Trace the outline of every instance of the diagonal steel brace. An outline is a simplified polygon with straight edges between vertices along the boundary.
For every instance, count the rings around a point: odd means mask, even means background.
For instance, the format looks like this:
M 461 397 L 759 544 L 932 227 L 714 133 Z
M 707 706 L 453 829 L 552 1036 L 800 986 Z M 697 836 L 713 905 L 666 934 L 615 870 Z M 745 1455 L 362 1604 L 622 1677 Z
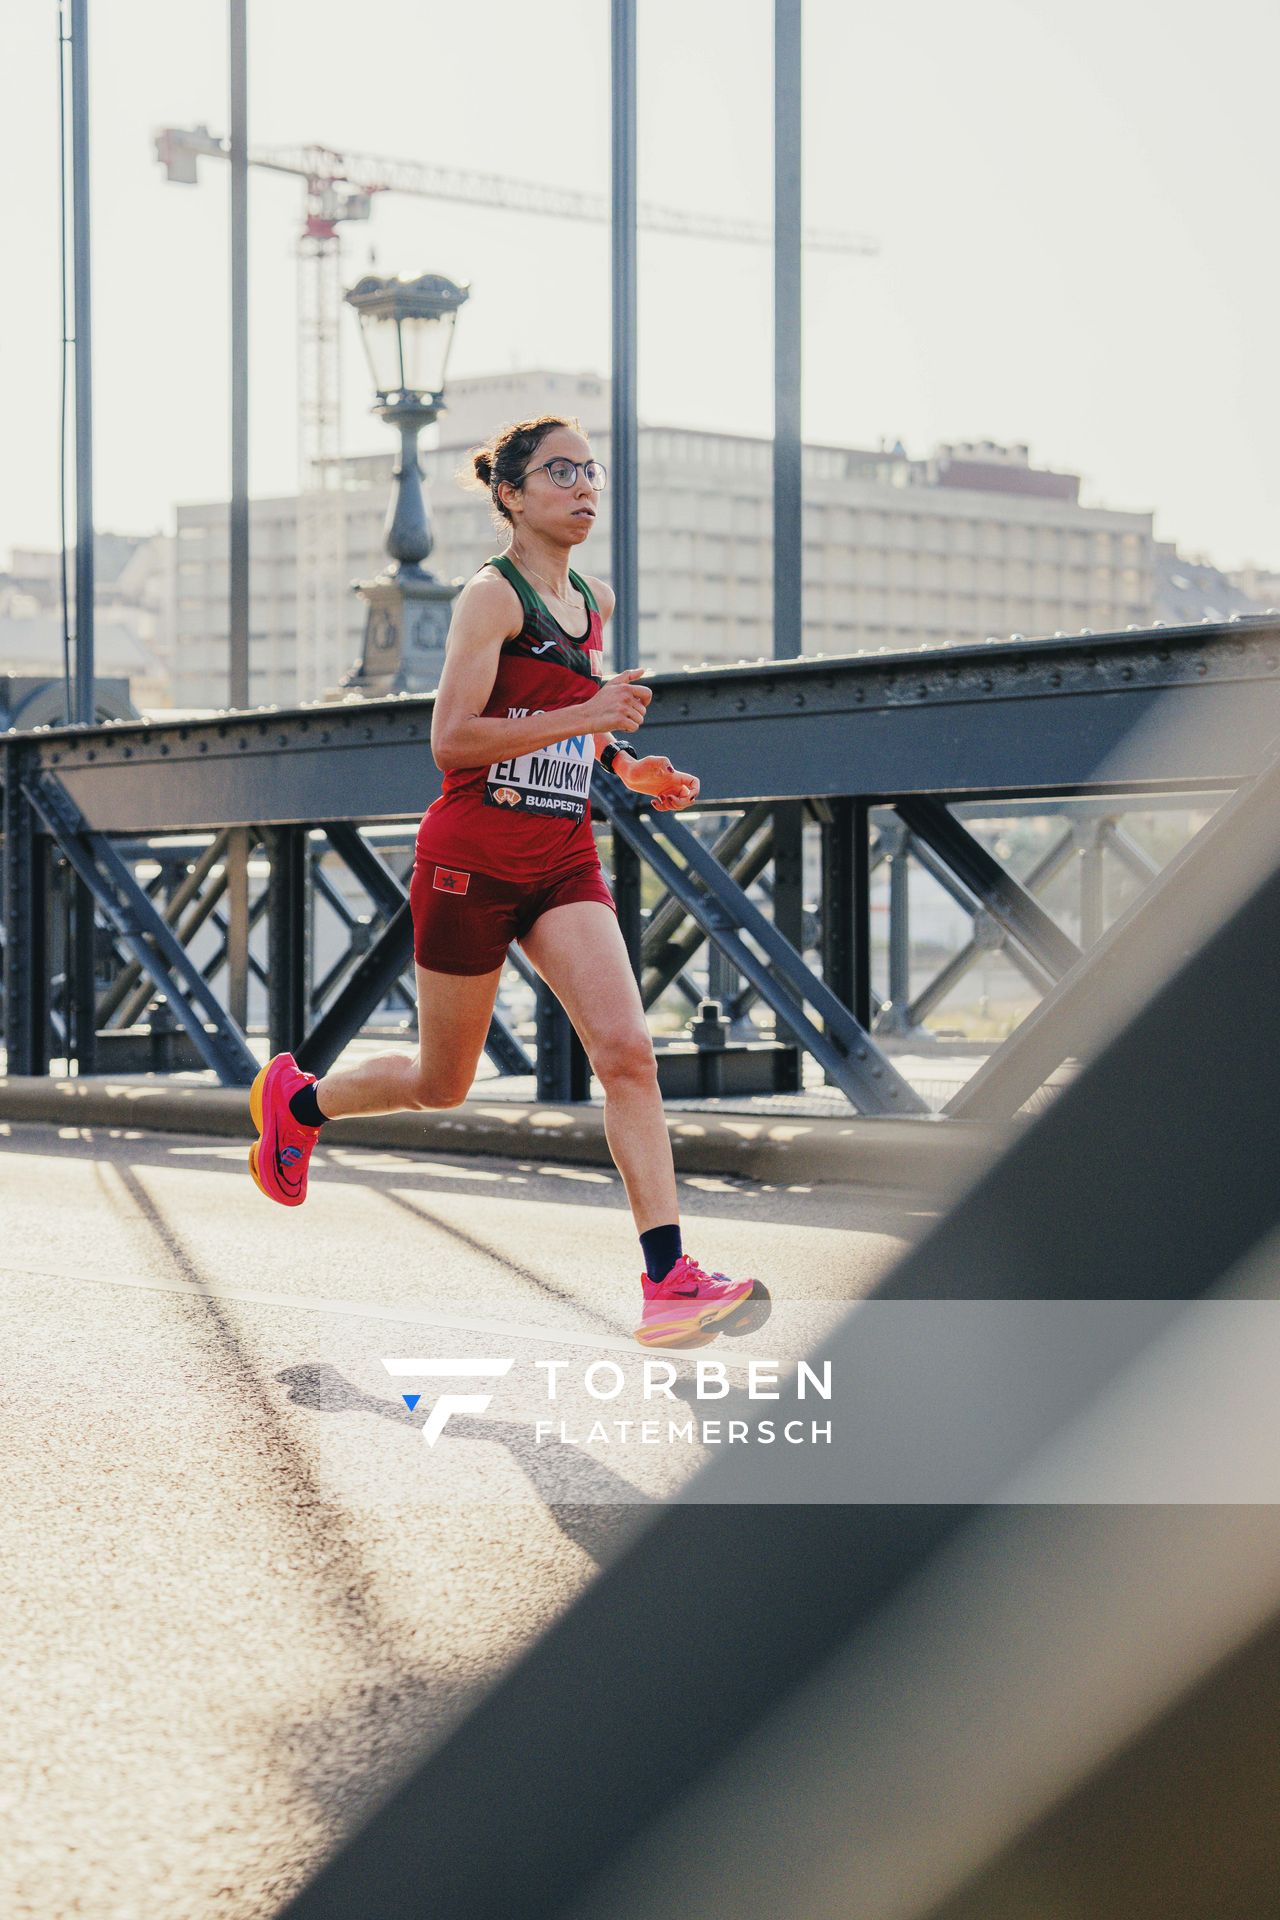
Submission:
M 907 1010 L 908 1026 L 921 1026 L 927 1014 L 944 999 L 958 981 L 980 958 L 982 947 L 974 936 L 947 961 L 913 999 Z M 1074 855 L 1074 835 L 1069 829 L 1041 858 L 1021 883 L 1032 894 L 1049 882 Z M 913 839 L 910 844 L 912 852 L 922 865 L 967 912 L 975 913 L 974 902 L 931 849 Z M 1054 984 L 1053 979 L 1013 942 L 1005 942 L 1008 956 L 1040 992 L 1044 993 Z
M 400 977 L 414 950 L 407 889 L 353 825 L 334 822 L 324 829 L 331 844 L 366 892 L 374 906 L 387 916 L 386 923 L 329 1007 L 320 1016 L 295 1053 L 300 1065 L 323 1075 L 372 1012 L 400 983 Z M 501 1074 L 534 1074 L 536 1065 L 497 1008 L 492 1011 L 484 1049 Z
M 676 908 L 678 932 L 651 945 L 647 928 L 642 953 L 645 962 L 641 983 L 642 1006 L 647 1010 L 673 982 L 678 980 L 704 944 L 707 936 L 682 903 L 669 899 L 664 905 Z M 711 849 L 711 857 L 728 872 L 734 883 L 745 892 L 761 875 L 773 853 L 772 815 L 766 809 L 760 808 L 767 823 L 753 845 L 743 847 L 742 840 L 726 848 L 724 842 L 717 842 Z M 692 1002 L 696 1007 L 705 996 L 699 991 Z
M 165 921 L 173 928 L 182 945 L 190 937 L 181 924 L 187 906 L 200 892 L 213 869 L 223 857 L 228 836 L 224 830 L 216 835 L 188 872 L 163 910 Z M 113 1014 L 131 994 L 138 981 L 139 967 L 131 960 L 99 998 L 96 1016 L 98 1028 L 105 1027 Z M 163 880 L 163 869 L 144 889 L 149 899 L 154 897 Z M 121 1026 L 133 1024 L 130 1018 L 120 1021 Z
M 1280 817 L 1280 746 L 1279 742 L 1263 768 L 1236 791 L 1162 869 L 1157 879 L 1124 911 L 943 1109 L 952 1118 L 1004 1119 L 1027 1101 L 1067 1057 L 1080 1057 L 1096 1035 L 1132 1013 L 1135 986 L 1150 970 L 1150 955 L 1191 950 L 1204 935 L 1203 898 L 1214 875 L 1230 875 L 1235 849 L 1256 844 L 1280 859 L 1276 822 Z
M 928 1104 L 900 1074 L 862 1026 L 682 822 L 644 807 L 618 780 L 597 768 L 597 794 L 616 831 L 650 867 L 775 1013 L 775 1017 L 820 1064 L 857 1110 L 872 1114 L 928 1114 Z M 824 1032 L 802 1010 L 807 1003 L 824 1023 Z M 768 958 L 763 962 L 743 936 L 748 934 Z M 667 841 L 684 866 L 659 841 Z
M 206 1062 L 224 1085 L 248 1085 L 257 1074 L 258 1064 L 237 1024 L 231 1019 L 109 839 L 91 828 L 58 778 L 44 771 L 23 782 L 24 794 L 82 882 L 122 946 L 154 982 Z
M 343 860 L 375 906 L 390 918 L 408 896 L 407 888 L 353 824 L 335 821 L 325 828 L 330 844 Z M 535 1072 L 535 1062 L 523 1047 L 509 1023 L 495 1005 L 483 1050 L 501 1074 L 529 1075 Z
M 1080 950 L 1023 886 L 1011 876 L 939 799 L 925 796 L 904 796 L 893 800 L 894 809 L 912 834 L 936 853 L 956 877 L 1045 973 L 1056 980 L 1080 959 Z

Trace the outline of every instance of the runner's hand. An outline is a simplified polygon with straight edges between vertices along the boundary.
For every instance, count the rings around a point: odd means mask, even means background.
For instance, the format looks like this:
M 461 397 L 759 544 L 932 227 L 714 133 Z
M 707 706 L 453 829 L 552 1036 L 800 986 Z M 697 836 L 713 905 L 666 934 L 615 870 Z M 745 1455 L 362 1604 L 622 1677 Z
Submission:
M 700 783 L 696 776 L 676 770 L 670 761 L 662 756 L 652 755 L 635 761 L 623 756 L 614 761 L 614 769 L 629 790 L 653 796 L 654 810 L 678 810 L 690 804 L 700 792 Z
M 625 670 L 602 683 L 596 694 L 583 704 L 583 716 L 592 732 L 601 733 L 618 730 L 628 732 L 637 730 L 643 721 L 647 707 L 652 698 L 652 688 L 636 684 L 636 677 L 647 670 L 643 667 L 635 667 Z

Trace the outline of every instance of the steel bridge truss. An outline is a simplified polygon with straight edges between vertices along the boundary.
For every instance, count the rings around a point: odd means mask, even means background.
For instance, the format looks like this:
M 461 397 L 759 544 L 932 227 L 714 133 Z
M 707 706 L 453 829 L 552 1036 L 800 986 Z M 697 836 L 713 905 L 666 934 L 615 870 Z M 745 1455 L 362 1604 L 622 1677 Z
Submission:
M 741 1043 L 814 1059 L 860 1114 L 925 1117 L 930 1107 L 891 1059 L 983 955 L 1001 951 L 1040 997 L 1038 1006 L 950 1103 L 948 1114 L 994 1118 L 1018 1110 L 1062 1061 L 1079 1055 L 1113 943 L 1135 941 L 1189 861 L 1212 861 L 1241 794 L 1220 809 L 1164 874 L 1121 824 L 1124 811 L 1160 803 L 1203 808 L 1252 780 L 1280 729 L 1280 628 L 1259 620 L 1226 627 L 795 662 L 656 676 L 645 741 L 701 775 L 699 806 L 678 816 L 657 812 L 598 768 L 592 798 L 611 843 L 615 902 L 646 1010 L 671 989 L 697 1010 L 691 1037 L 710 1054 Z M 429 697 L 7 736 L 4 742 L 5 1033 L 10 1073 L 42 1073 L 62 1053 L 90 1072 L 121 1035 L 171 1035 L 170 1051 L 238 1086 L 257 1070 L 246 1034 L 250 990 L 265 990 L 267 1043 L 323 1073 L 383 1009 L 411 1031 L 415 1003 L 407 880 L 413 837 L 385 829 L 416 818 L 439 782 L 427 752 Z M 540 1099 L 580 1100 L 590 1093 L 589 1065 L 566 1017 L 516 947 L 510 961 L 536 996 L 536 1046 L 526 1048 L 499 1001 L 485 1047 L 499 1074 L 534 1074 Z M 925 984 L 912 990 L 909 873 L 915 862 L 970 916 L 970 935 Z M 995 854 L 978 821 L 1059 812 L 1057 836 L 1021 879 Z M 870 929 L 872 876 L 888 867 L 888 992 L 872 991 Z M 93 912 L 99 979 L 57 974 L 69 922 Z M 1074 938 L 1042 901 L 1074 861 L 1080 879 Z M 1118 864 L 1141 893 L 1107 928 L 1103 864 Z M 816 910 L 804 905 L 804 826 L 818 827 L 821 878 Z M 321 915 L 341 938 L 337 957 L 314 979 L 313 932 Z M 752 1007 L 772 1013 L 771 1042 L 750 1024 Z M 642 912 L 643 873 L 658 900 Z

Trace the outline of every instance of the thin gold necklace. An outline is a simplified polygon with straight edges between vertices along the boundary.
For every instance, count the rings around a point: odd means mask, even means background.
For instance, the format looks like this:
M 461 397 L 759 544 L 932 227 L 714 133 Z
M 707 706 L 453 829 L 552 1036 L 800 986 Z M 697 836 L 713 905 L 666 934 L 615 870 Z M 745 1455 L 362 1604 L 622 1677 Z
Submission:
M 568 595 L 561 592 L 561 590 L 539 573 L 522 555 L 511 550 L 523 569 L 550 589 L 554 597 L 558 599 L 567 606 L 571 604 Z

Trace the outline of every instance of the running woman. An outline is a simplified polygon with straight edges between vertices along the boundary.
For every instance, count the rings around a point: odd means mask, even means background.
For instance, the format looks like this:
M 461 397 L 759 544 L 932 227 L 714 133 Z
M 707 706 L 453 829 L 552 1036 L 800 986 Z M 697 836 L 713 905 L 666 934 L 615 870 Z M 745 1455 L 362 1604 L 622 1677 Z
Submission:
M 592 833 L 589 791 L 595 757 L 656 808 L 678 810 L 696 799 L 700 782 L 659 755 L 640 756 L 612 735 L 637 733 L 652 695 L 637 667 L 603 678 L 603 629 L 615 606 L 609 585 L 570 568 L 570 558 L 589 536 L 606 476 L 575 422 L 549 415 L 510 427 L 472 456 L 475 479 L 488 489 L 498 525 L 509 529 L 508 545 L 469 580 L 455 604 L 433 716 L 430 743 L 444 786 L 420 823 L 410 890 L 418 1006 L 418 1057 L 392 1052 L 317 1079 L 285 1052 L 274 1056 L 255 1079 L 249 1100 L 259 1139 L 249 1153 L 251 1172 L 262 1193 L 286 1206 L 305 1200 L 308 1162 L 323 1125 L 349 1115 L 456 1107 L 471 1089 L 511 940 L 565 1008 L 604 1090 L 604 1132 L 628 1196 L 643 1254 L 642 1309 L 634 1337 L 648 1346 L 703 1345 L 750 1296 L 755 1282 L 706 1271 L 683 1249 L 674 1168 L 651 1037 Z

